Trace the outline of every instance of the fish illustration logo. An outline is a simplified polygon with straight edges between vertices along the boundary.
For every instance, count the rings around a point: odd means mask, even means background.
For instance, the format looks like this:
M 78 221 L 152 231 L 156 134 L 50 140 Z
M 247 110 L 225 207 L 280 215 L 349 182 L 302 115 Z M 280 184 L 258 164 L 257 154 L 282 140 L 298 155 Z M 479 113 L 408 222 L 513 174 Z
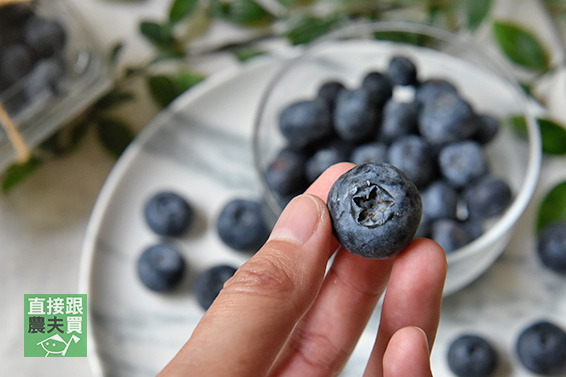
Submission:
M 41 345 L 42 348 L 47 352 L 45 357 L 47 357 L 51 354 L 60 354 L 64 357 L 73 341 L 75 343 L 79 342 L 80 338 L 74 335 L 72 335 L 70 339 L 66 342 L 58 333 L 54 335 L 49 337 L 40 342 L 37 343 L 37 345 Z

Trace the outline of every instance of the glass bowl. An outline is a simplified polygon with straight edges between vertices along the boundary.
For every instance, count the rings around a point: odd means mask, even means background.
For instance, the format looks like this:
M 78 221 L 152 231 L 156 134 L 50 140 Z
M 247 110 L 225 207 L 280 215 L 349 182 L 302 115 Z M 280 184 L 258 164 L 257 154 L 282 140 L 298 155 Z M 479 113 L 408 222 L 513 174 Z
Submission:
M 253 144 L 254 162 L 263 188 L 266 206 L 274 219 L 280 214 L 284 201 L 267 184 L 265 173 L 277 154 L 287 144 L 278 126 L 279 114 L 290 104 L 296 101 L 315 98 L 320 85 L 329 81 L 339 81 L 346 87 L 357 88 L 364 76 L 371 71 L 386 72 L 389 60 L 395 55 L 406 56 L 414 62 L 417 68 L 419 82 L 428 79 L 445 79 L 454 84 L 462 97 L 466 99 L 477 113 L 491 114 L 500 120 L 500 127 L 495 139 L 484 147 L 491 171 L 496 176 L 505 180 L 513 193 L 513 200 L 503 213 L 483 224 L 483 234 L 473 241 L 447 254 L 448 272 L 444 294 L 448 295 L 467 285 L 488 269 L 502 252 L 511 238 L 514 226 L 524 211 L 533 193 L 538 177 L 541 159 L 541 143 L 533 107 L 512 75 L 497 59 L 468 39 L 437 28 L 414 23 L 377 21 L 369 23 L 353 24 L 330 34 L 314 42 L 284 63 L 268 85 L 259 105 L 255 120 Z M 528 131 L 526 139 L 515 135 L 506 119 L 517 114 L 525 117 Z M 406 87 L 395 86 L 394 97 L 411 96 Z
M 10 47 L 16 45 L 24 46 L 30 57 L 24 61 L 28 66 L 27 73 L 12 82 L 6 83 L 6 78 L 0 85 L 0 102 L 28 147 L 32 148 L 36 146 L 91 103 L 110 87 L 112 82 L 108 55 L 102 51 L 94 32 L 67 1 L 57 0 L 48 0 L 7 6 L 28 7 L 28 16 L 22 16 L 23 12 L 19 11 L 6 17 L 12 25 L 1 25 L 0 54 Z M 54 23 L 62 27 L 65 35 L 62 47 L 51 39 L 44 45 L 51 45 L 55 53 L 47 53 L 40 48 L 31 48 L 33 40 L 36 46 L 46 42 L 39 37 L 23 37 L 23 31 L 34 17 Z M 0 126 L 0 170 L 16 158 L 16 152 L 4 128 Z M 48 60 L 57 61 L 60 72 L 56 74 L 57 79 L 42 86 L 37 83 L 48 74 L 35 73 L 35 68 Z M 35 23 L 40 34 L 56 33 L 51 27 Z M 53 72 L 51 64 L 51 70 L 44 65 L 44 72 Z

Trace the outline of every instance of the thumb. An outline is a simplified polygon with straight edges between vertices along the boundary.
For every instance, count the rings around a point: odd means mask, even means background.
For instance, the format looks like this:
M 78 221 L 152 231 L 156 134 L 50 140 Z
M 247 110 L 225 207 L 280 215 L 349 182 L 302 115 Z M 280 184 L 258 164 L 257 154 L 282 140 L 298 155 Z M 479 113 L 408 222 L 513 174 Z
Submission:
M 188 342 L 165 370 L 169 372 L 176 371 L 180 375 L 189 371 L 191 375 L 215 376 L 260 376 L 266 373 L 297 322 L 309 308 L 317 295 L 324 277 L 327 261 L 338 245 L 332 236 L 330 219 L 324 202 L 316 196 L 305 194 L 294 198 L 281 215 L 267 243 L 247 262 L 239 268 L 235 274 L 226 284 L 193 333 Z M 222 355 L 222 363 L 218 359 L 218 355 Z

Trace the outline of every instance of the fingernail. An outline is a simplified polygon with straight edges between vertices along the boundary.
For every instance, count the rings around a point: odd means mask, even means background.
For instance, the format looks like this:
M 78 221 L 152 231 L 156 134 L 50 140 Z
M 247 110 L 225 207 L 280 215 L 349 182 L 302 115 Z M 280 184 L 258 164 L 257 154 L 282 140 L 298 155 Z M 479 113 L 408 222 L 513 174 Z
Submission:
M 289 203 L 280 216 L 271 234 L 270 239 L 285 239 L 294 241 L 302 244 L 308 241 L 313 234 L 321 218 L 319 204 L 320 202 L 314 197 L 308 194 L 303 194 L 295 198 Z
M 421 334 L 422 333 L 425 340 L 425 345 L 426 343 L 428 351 L 430 354 L 430 346 L 428 341 L 428 337 L 425 331 L 421 328 L 417 326 L 414 327 L 419 330 L 420 330 Z

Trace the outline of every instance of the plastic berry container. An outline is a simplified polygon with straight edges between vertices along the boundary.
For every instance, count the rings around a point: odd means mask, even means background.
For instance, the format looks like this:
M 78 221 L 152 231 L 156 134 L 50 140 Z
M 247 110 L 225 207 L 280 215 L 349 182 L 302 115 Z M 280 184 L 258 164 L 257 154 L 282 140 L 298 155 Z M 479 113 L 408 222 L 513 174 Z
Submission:
M 288 145 L 288 139 L 282 134 L 279 124 L 281 112 L 294 102 L 316 98 L 319 89 L 325 82 L 338 81 L 351 90 L 359 87 L 365 75 L 373 71 L 386 72 L 391 58 L 398 55 L 408 57 L 417 67 L 417 78 L 420 83 L 430 79 L 447 80 L 457 88 L 458 94 L 468 102 L 476 114 L 490 114 L 500 122 L 496 137 L 483 147 L 490 173 L 507 182 L 512 194 L 512 199 L 504 211 L 483 221 L 481 235 L 447 254 L 448 273 L 444 294 L 448 295 L 471 283 L 490 267 L 504 250 L 512 236 L 515 225 L 527 207 L 537 183 L 541 160 L 541 140 L 533 113 L 536 111 L 508 69 L 493 55 L 467 38 L 433 27 L 414 23 L 377 21 L 350 25 L 329 34 L 303 48 L 283 63 L 267 87 L 258 107 L 254 127 L 253 150 L 255 167 L 263 189 L 267 210 L 275 219 L 287 201 L 268 184 L 266 173 L 280 151 Z M 526 137 L 519 137 L 509 124 L 510 116 L 524 116 L 527 127 Z M 414 90 L 404 85 L 394 85 L 393 97 L 402 100 L 415 95 Z M 460 203 L 457 213 L 463 213 Z
M 111 74 L 107 56 L 102 50 L 94 32 L 66 0 L 37 0 L 0 6 L 0 64 L 4 72 L 0 78 L 0 102 L 3 112 L 29 149 L 35 147 L 91 103 L 111 86 Z M 0 123 L 0 171 L 17 158 L 17 152 L 9 136 L 5 122 Z

